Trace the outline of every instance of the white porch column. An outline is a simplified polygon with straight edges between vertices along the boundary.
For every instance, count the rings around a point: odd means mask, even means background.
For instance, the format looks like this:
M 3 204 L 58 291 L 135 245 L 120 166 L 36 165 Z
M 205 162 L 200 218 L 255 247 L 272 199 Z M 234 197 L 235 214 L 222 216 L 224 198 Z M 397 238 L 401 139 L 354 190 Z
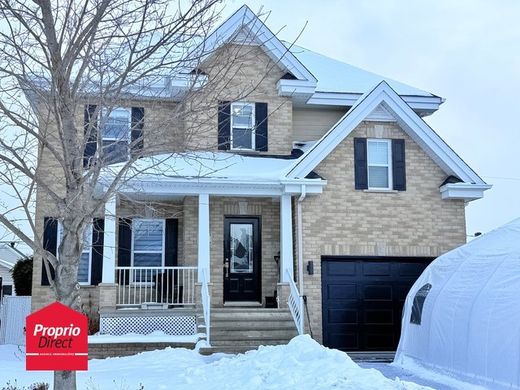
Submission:
M 116 235 L 115 236 L 116 228 L 116 196 L 114 196 L 109 199 L 105 205 L 104 239 L 103 250 L 102 282 L 103 283 L 115 283 Z
M 280 264 L 279 262 L 280 270 L 280 282 L 289 282 L 289 278 L 287 275 L 286 271 L 288 271 L 291 279 L 293 276 L 293 246 L 292 223 L 292 208 L 291 195 L 287 194 L 281 195 L 280 204 Z
M 210 235 L 209 212 L 209 194 L 199 194 L 198 199 L 199 200 L 198 207 L 198 282 L 202 284 L 202 272 L 205 268 L 207 282 L 210 283 Z

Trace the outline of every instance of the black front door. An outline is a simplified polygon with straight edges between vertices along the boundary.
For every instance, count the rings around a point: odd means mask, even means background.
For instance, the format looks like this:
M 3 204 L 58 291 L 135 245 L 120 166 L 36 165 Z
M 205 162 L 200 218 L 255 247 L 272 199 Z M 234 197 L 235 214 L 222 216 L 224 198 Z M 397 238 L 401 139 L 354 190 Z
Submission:
M 260 265 L 261 261 L 260 246 L 260 222 L 258 217 L 225 217 L 224 246 L 224 301 L 261 301 Z

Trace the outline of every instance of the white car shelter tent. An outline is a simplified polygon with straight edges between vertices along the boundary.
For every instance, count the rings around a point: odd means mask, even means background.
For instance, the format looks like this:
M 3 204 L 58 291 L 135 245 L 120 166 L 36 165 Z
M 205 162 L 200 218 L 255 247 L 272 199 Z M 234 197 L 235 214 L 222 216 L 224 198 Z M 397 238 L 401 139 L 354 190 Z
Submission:
M 407 297 L 403 313 L 402 334 L 395 360 L 397 364 L 410 368 L 415 366 L 411 362 L 432 368 L 438 368 L 459 375 L 464 379 L 495 388 L 520 389 L 520 218 L 437 258 L 424 272 L 411 289 Z

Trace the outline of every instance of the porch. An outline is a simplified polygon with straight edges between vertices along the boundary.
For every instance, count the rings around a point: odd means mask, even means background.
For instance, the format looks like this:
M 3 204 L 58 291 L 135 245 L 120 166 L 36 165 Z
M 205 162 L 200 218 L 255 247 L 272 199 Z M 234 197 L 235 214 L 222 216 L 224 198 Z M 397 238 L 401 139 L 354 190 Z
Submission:
M 277 180 L 242 180 L 167 178 L 147 177 L 147 180 L 139 180 L 129 183 L 105 205 L 102 282 L 99 286 L 100 333 L 122 333 L 137 330 L 144 333 L 160 330 L 169 334 L 181 332 L 203 333 L 209 342 L 212 310 L 232 306 L 262 309 L 268 307 L 291 311 L 298 333 L 303 332 L 303 303 L 295 282 L 293 238 L 296 222 L 292 206 L 300 197 L 322 192 L 323 179 L 301 179 L 296 183 Z M 275 159 L 261 158 L 262 162 Z

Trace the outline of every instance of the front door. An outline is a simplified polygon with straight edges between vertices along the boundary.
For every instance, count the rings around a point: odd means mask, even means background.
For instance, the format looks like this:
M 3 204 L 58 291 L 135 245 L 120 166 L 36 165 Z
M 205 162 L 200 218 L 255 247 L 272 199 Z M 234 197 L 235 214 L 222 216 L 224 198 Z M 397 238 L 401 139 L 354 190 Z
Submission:
M 260 222 L 258 217 L 225 217 L 224 246 L 224 301 L 261 301 L 260 265 L 261 261 L 260 247 Z

